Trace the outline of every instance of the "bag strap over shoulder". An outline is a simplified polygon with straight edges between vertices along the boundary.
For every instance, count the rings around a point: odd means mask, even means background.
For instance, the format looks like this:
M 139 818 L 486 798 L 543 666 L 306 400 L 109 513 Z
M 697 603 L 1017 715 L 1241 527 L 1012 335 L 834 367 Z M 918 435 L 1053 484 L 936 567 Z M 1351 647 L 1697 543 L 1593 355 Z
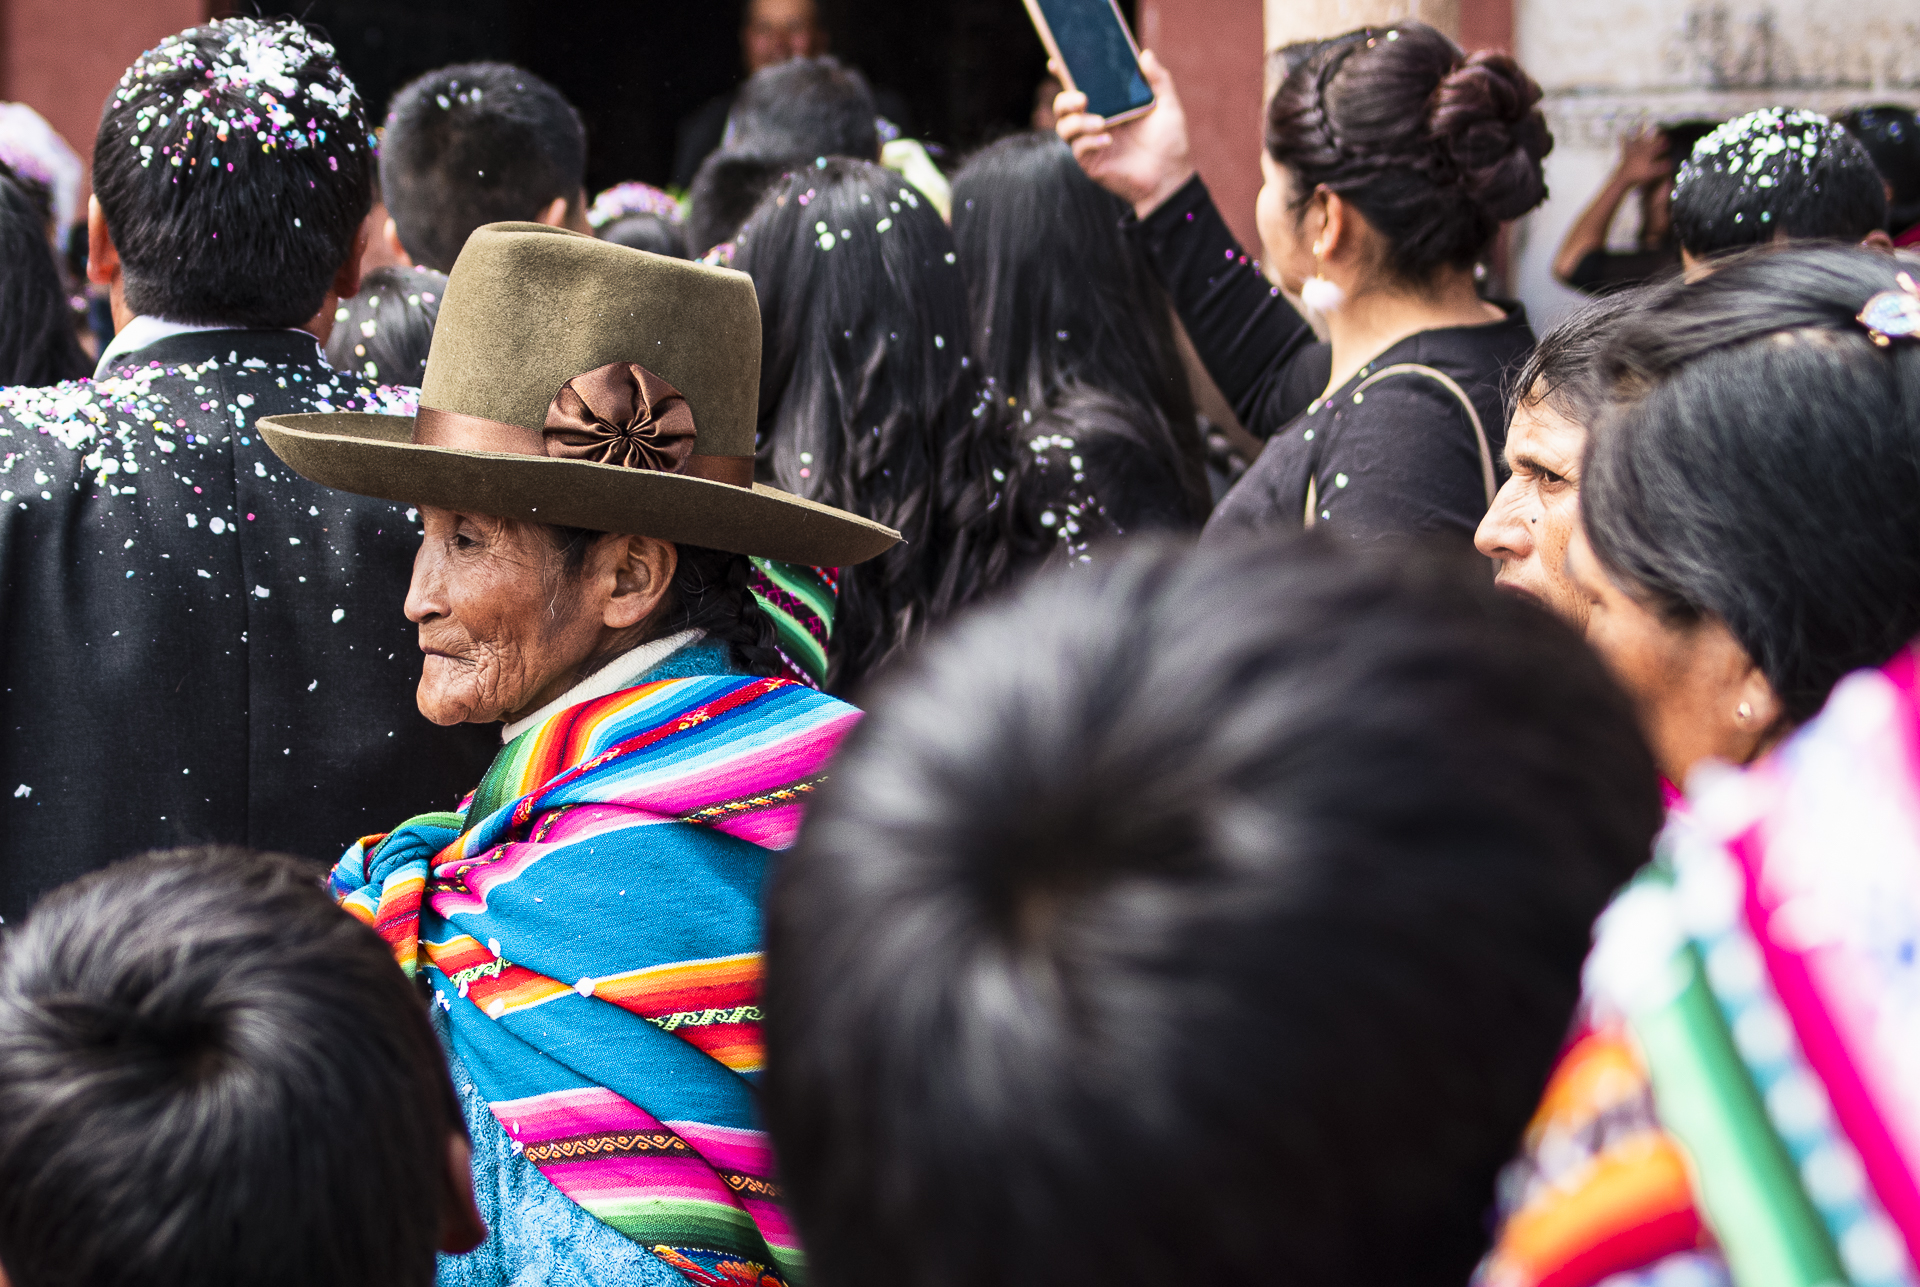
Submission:
M 1464 410 L 1475 434 L 1487 504 L 1492 506 L 1497 490 L 1495 469 L 1489 442 L 1482 419 L 1474 403 L 1459 383 L 1438 369 L 1420 363 L 1399 363 L 1380 369 L 1369 376 L 1354 389 L 1354 395 L 1362 394 L 1375 383 L 1390 376 L 1408 374 L 1429 378 L 1441 385 L 1456 399 Z M 1310 528 L 1316 524 L 1317 478 L 1315 471 L 1310 471 L 1302 526 Z

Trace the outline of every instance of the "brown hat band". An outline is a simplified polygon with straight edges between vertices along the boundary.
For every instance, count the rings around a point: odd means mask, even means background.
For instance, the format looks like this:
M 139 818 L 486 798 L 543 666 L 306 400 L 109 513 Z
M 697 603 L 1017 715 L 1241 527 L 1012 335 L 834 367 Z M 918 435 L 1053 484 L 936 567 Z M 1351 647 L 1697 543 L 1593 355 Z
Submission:
M 468 414 L 421 407 L 415 417 L 412 440 L 417 445 L 588 461 L 694 477 L 751 489 L 754 463 L 752 457 L 708 455 L 693 451 L 696 428 L 684 397 L 667 381 L 636 363 L 611 363 L 569 379 L 552 399 L 542 431 Z

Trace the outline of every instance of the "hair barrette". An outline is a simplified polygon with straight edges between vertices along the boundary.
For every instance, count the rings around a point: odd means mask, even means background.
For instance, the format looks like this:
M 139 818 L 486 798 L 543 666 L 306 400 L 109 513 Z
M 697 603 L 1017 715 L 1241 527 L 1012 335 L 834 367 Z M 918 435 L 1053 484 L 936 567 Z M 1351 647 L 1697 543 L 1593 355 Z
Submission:
M 1900 289 L 1883 290 L 1870 297 L 1855 320 L 1866 329 L 1875 346 L 1887 347 L 1893 339 L 1912 339 L 1920 336 L 1920 289 L 1909 274 L 1903 270 L 1896 277 Z

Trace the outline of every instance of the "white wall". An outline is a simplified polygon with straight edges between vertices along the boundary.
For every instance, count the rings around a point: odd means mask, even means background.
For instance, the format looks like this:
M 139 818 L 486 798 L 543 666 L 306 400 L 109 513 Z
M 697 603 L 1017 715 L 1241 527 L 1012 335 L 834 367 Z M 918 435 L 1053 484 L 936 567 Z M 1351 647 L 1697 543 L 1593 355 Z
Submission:
M 1550 266 L 1560 238 L 1612 168 L 1619 136 L 1643 121 L 1730 117 L 1763 106 L 1783 104 L 1832 113 L 1862 103 L 1897 102 L 1920 106 L 1920 0 L 1545 0 L 1514 0 L 1515 54 L 1546 91 L 1544 107 L 1557 144 L 1547 161 L 1549 201 L 1516 228 L 1515 286 L 1540 331 L 1567 314 L 1582 298 L 1551 279 Z M 1630 200 L 1614 231 L 1620 244 L 1631 244 L 1637 215 Z

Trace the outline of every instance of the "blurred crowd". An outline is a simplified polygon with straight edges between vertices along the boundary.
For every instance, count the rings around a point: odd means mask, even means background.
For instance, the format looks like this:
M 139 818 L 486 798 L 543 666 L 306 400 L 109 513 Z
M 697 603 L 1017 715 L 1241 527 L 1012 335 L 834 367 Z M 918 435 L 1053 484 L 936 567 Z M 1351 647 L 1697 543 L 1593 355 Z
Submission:
M 831 54 L 809 0 L 755 0 L 741 33 L 746 80 L 685 119 L 671 182 L 586 191 L 587 132 L 557 88 L 505 61 L 440 67 L 371 112 L 330 43 L 296 19 L 224 18 L 172 35 L 126 69 L 85 160 L 26 104 L 0 104 L 0 1284 L 872 1285 L 1273 1282 L 1408 1287 L 1916 1287 L 1920 1270 L 1920 118 L 1893 104 L 1828 117 L 1791 106 L 1638 128 L 1557 251 L 1555 276 L 1594 298 L 1545 334 L 1491 289 L 1505 228 L 1542 204 L 1552 137 L 1525 68 L 1411 20 L 1272 53 L 1255 249 L 1238 243 L 1197 172 L 1179 85 L 1143 51 L 1151 111 L 1108 122 L 1055 65 L 1024 129 L 956 157 L 915 138 L 903 104 Z

